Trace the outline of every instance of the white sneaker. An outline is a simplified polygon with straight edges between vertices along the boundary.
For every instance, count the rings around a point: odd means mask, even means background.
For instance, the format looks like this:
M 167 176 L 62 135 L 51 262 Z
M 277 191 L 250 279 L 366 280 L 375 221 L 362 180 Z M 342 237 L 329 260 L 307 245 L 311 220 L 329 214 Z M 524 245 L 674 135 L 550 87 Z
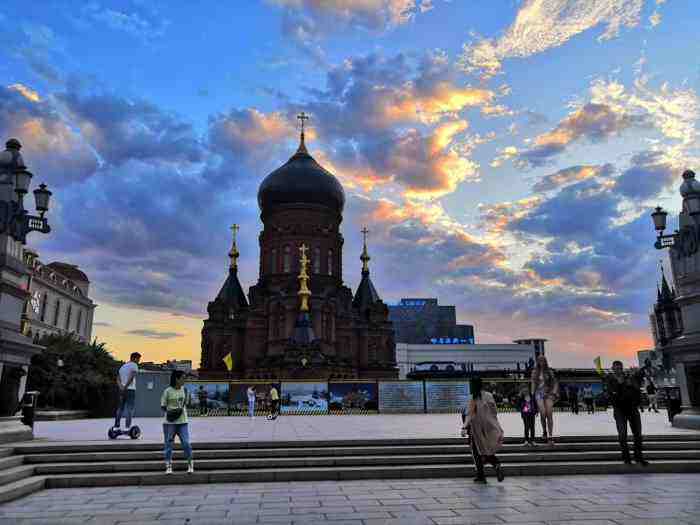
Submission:
M 191 460 L 189 461 L 188 462 L 187 473 L 189 474 L 194 473 L 194 468 L 193 461 Z
M 165 474 L 172 474 L 173 472 L 172 468 L 172 464 L 170 463 L 166 463 L 166 467 Z

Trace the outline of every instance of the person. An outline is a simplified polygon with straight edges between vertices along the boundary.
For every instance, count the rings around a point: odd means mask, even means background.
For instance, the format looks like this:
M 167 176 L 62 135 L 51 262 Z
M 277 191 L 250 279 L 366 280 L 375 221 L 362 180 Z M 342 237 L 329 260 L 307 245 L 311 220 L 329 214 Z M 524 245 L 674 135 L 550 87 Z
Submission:
M 163 391 L 160 403 L 161 409 L 165 416 L 163 424 L 164 442 L 164 452 L 166 468 L 165 473 L 172 474 L 172 461 L 174 438 L 178 435 L 187 463 L 187 473 L 193 473 L 194 469 L 192 449 L 189 436 L 189 428 L 187 411 L 188 393 L 184 386 L 186 377 L 184 371 L 176 370 L 171 372 L 170 385 Z
M 206 390 L 203 385 L 200 385 L 198 392 L 199 407 L 200 411 L 200 415 L 206 415 L 207 411 L 207 399 L 208 395 Z
M 485 484 L 484 462 L 489 462 L 495 469 L 498 481 L 502 482 L 504 478 L 503 469 L 495 453 L 503 445 L 504 433 L 497 419 L 497 407 L 493 396 L 490 392 L 483 390 L 481 378 L 475 377 L 470 381 L 471 399 L 468 403 L 466 413 L 463 413 L 463 434 L 468 433 L 476 469 L 476 477 L 473 482 Z
M 255 385 L 250 385 L 247 390 L 248 408 L 249 417 L 254 419 L 256 396 Z
M 631 464 L 630 454 L 627 439 L 627 426 L 630 426 L 634 441 L 634 457 L 636 462 L 644 467 L 649 463 L 644 459 L 642 449 L 642 433 L 639 409 L 641 402 L 641 376 L 639 371 L 633 372 L 625 372 L 621 361 L 617 360 L 612 363 L 613 373 L 606 376 L 606 389 L 612 405 L 617 428 L 619 442 L 624 463 Z
M 125 417 L 126 428 L 127 432 L 131 427 L 135 407 L 136 385 L 136 376 L 138 372 L 138 364 L 141 358 L 141 354 L 137 352 L 133 352 L 130 356 L 130 360 L 119 368 L 116 379 L 119 390 L 119 399 L 115 419 L 114 428 L 119 429 L 122 417 Z
M 271 403 L 270 418 L 274 420 L 278 417 L 279 413 L 279 395 L 278 391 L 274 385 L 272 385 L 269 391 L 270 403 Z
M 569 391 L 569 395 L 570 409 L 572 413 L 578 415 L 579 411 L 579 403 L 578 388 L 575 386 L 571 386 Z
M 524 429 L 525 446 L 535 447 L 535 427 L 536 405 L 530 393 L 527 389 L 523 389 L 520 394 L 517 404 L 519 410 L 523 421 Z
M 534 394 L 540 416 L 543 432 L 543 439 L 551 445 L 554 445 L 553 434 L 553 411 L 554 405 L 558 398 L 559 388 L 558 381 L 554 372 L 548 365 L 547 358 L 543 355 L 539 355 L 535 367 L 532 371 L 530 388 Z
M 587 412 L 588 414 L 592 414 L 595 412 L 594 405 L 593 394 L 593 390 L 591 385 L 587 385 L 583 390 L 583 396 L 584 402 L 586 406 Z
M 682 412 L 682 404 L 679 391 L 677 388 L 667 388 L 667 413 L 670 424 L 671 422 L 672 424 L 674 416 Z
M 649 413 L 653 409 L 655 413 L 659 413 L 657 402 L 657 388 L 652 380 L 648 380 L 648 385 L 647 383 L 646 389 L 649 405 Z

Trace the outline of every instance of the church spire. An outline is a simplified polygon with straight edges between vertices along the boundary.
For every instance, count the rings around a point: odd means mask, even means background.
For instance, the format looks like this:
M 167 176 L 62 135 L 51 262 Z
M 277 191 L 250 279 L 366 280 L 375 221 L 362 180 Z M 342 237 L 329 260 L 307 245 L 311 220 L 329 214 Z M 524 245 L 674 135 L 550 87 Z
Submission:
M 366 242 L 369 231 L 365 225 L 361 231 L 363 235 L 363 251 L 360 257 L 363 265 L 362 268 L 362 274 L 369 273 L 368 263 L 372 258 L 368 255 L 367 248 L 367 244 Z
M 233 224 L 231 227 L 233 234 L 232 247 L 228 255 L 230 259 L 230 263 L 229 268 L 232 271 L 237 271 L 237 261 L 240 255 L 239 250 L 238 252 L 236 241 L 236 237 L 239 227 L 237 224 Z
M 305 126 L 305 122 L 311 118 L 302 111 L 297 117 L 301 124 L 300 139 L 300 143 L 296 154 L 302 153 L 309 155 L 305 145 L 305 131 L 304 133 Z

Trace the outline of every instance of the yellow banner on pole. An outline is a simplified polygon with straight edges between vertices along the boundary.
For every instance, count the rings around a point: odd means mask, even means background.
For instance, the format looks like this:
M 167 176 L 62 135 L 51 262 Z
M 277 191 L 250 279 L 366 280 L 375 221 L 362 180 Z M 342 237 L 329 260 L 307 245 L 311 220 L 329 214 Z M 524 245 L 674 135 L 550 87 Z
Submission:
M 230 351 L 223 359 L 224 362 L 229 372 L 232 371 L 233 365 L 233 361 L 232 356 Z
M 601 375 L 603 375 L 603 369 L 601 359 L 601 357 L 599 356 L 594 359 L 594 363 L 598 374 Z

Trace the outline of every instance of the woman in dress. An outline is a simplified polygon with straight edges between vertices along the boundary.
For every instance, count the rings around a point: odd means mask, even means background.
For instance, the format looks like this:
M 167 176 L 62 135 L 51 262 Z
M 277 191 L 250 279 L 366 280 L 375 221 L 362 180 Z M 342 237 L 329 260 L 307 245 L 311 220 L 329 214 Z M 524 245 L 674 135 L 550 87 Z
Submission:
M 554 445 L 553 434 L 553 411 L 554 405 L 558 398 L 559 388 L 558 381 L 554 372 L 548 365 L 547 360 L 544 355 L 540 355 L 537 359 L 537 363 L 531 374 L 531 390 L 534 394 L 540 415 L 544 438 L 550 445 Z
M 497 408 L 493 395 L 489 392 L 482 389 L 482 380 L 477 377 L 471 380 L 470 387 L 472 399 L 469 401 L 463 428 L 467 431 L 470 437 L 471 447 L 477 473 L 474 483 L 486 483 L 486 478 L 484 472 L 484 462 L 490 463 L 495 469 L 498 481 L 503 481 L 504 475 L 500 462 L 494 453 L 503 445 L 504 432 L 497 419 Z

